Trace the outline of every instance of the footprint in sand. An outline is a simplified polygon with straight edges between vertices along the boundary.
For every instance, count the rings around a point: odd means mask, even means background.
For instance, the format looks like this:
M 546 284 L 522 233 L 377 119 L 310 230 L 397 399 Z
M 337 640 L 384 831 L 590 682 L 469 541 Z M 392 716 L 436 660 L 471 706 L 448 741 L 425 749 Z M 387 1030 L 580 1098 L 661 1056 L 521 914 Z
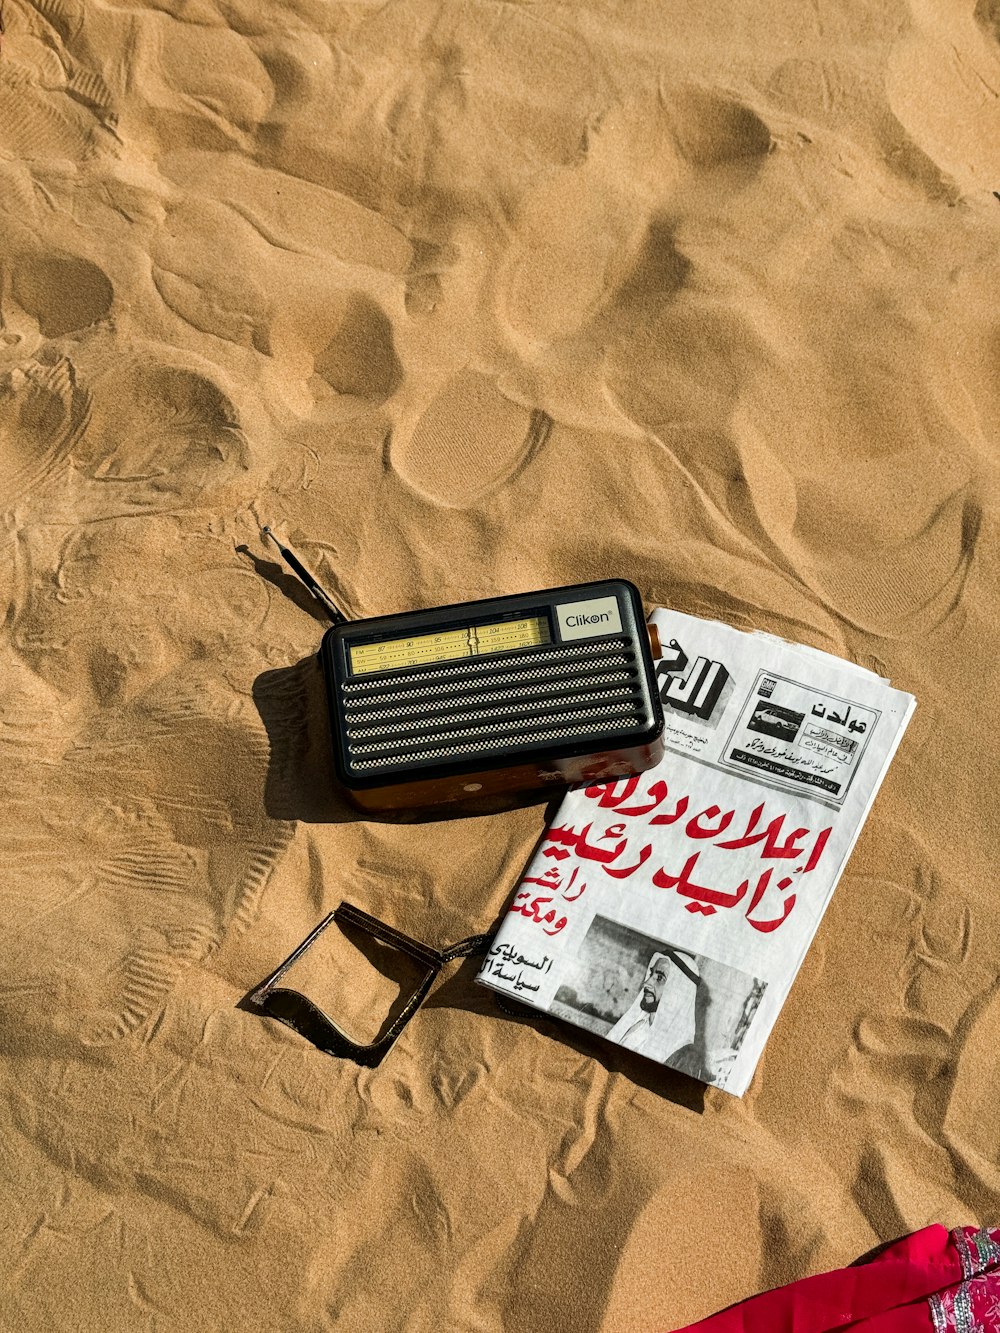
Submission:
M 666 115 L 681 157 L 693 167 L 703 169 L 726 167 L 736 174 L 729 180 L 732 186 L 756 175 L 771 147 L 772 137 L 767 124 L 753 109 L 738 101 L 708 90 L 692 87 L 679 90 L 666 101 Z
M 800 489 L 803 532 L 816 533 L 809 546 L 801 544 L 810 561 L 809 579 L 814 591 L 835 615 L 865 632 L 885 638 L 910 640 L 942 626 L 962 603 L 967 582 L 974 569 L 984 510 L 975 480 L 938 503 L 926 502 L 922 513 L 916 500 L 905 506 L 903 517 L 912 525 L 909 531 L 876 541 L 879 508 L 863 492 L 864 480 L 869 479 L 871 495 L 878 495 L 877 485 L 902 487 L 897 480 L 904 469 L 880 471 L 870 467 L 861 474 L 853 497 L 845 485 L 837 492 L 835 483 L 810 488 L 807 505 L 804 485 Z
M 608 113 L 589 133 L 582 161 L 551 176 L 524 199 L 517 222 L 515 241 L 498 276 L 497 311 L 524 363 L 534 371 L 534 385 L 548 411 L 559 420 L 604 427 L 616 433 L 646 432 L 650 425 L 631 411 L 625 399 L 663 361 L 664 343 L 660 323 L 690 287 L 694 268 L 677 237 L 688 219 L 712 221 L 730 199 L 749 186 L 762 168 L 772 143 L 771 131 L 756 112 L 738 102 L 701 89 L 686 88 L 660 98 L 631 102 Z
M 130 99 L 124 121 L 127 138 L 141 144 L 151 157 L 160 158 L 165 146 L 226 151 L 243 144 L 265 117 L 273 96 L 272 84 L 248 37 L 220 23 L 190 19 L 144 6 L 133 25 L 129 56 L 129 82 L 138 95 Z
M 89 109 L 65 97 L 62 93 L 40 88 L 26 68 L 14 65 L 6 70 L 4 80 L 0 87 L 0 123 L 3 127 L 4 148 L 15 160 L 30 161 L 61 159 L 77 162 L 91 154 L 94 131 L 98 126 L 98 119 Z
M 8 924 L 15 938 L 33 936 L 34 944 L 15 957 L 0 985 L 0 1028 L 5 1042 L 27 1051 L 56 1037 L 74 1044 L 105 1045 L 125 1038 L 152 1018 L 187 969 L 207 958 L 224 939 L 240 934 L 252 922 L 269 877 L 292 836 L 292 825 L 268 817 L 261 803 L 269 762 L 268 740 L 250 703 L 234 691 L 212 665 L 197 673 L 188 668 L 157 682 L 139 698 L 95 715 L 75 746 L 62 734 L 58 772 L 33 749 L 0 757 L 0 775 L 17 832 L 4 869 Z M 54 727 L 41 695 L 22 706 L 21 730 Z
M 71 444 L 86 421 L 89 403 L 88 395 L 77 384 L 72 364 L 61 357 L 54 365 L 43 365 L 34 361 L 0 378 L 0 509 L 10 507 L 22 496 L 37 489 L 44 480 L 55 472 L 68 454 Z
M 82 757 L 76 775 L 85 780 L 88 770 L 96 789 L 125 808 L 134 807 L 134 820 L 101 855 L 95 893 L 118 901 L 123 909 L 134 903 L 139 917 L 157 930 L 146 942 L 130 947 L 124 973 L 107 988 L 106 1013 L 90 1033 L 91 1042 L 116 1040 L 146 1020 L 186 967 L 204 957 L 229 933 L 241 933 L 252 921 L 267 880 L 291 836 L 292 826 L 269 818 L 260 805 L 270 756 L 267 738 L 253 710 L 208 668 L 197 681 L 171 676 L 157 683 L 129 709 L 122 711 Z M 190 755 L 198 753 L 197 771 L 191 774 Z
M 399 386 L 402 378 L 402 369 L 395 353 L 391 323 L 379 306 L 362 293 L 353 293 L 345 299 L 342 322 L 333 337 L 314 358 L 314 372 L 340 395 L 359 398 L 370 404 L 380 404 L 390 397 Z
M 84 437 L 74 452 L 74 464 L 86 475 L 97 481 L 114 484 L 131 503 L 176 502 L 178 495 L 194 498 L 248 464 L 248 449 L 234 405 L 215 383 L 196 371 L 178 365 L 134 363 L 119 365 L 94 382 L 92 416 Z
M 40 256 L 23 259 L 13 268 L 12 290 L 15 301 L 28 314 L 37 320 L 40 333 L 47 338 L 58 338 L 87 328 L 110 315 L 114 294 L 112 284 L 100 268 L 83 258 L 66 255 L 62 256 Z
M 455 376 L 424 411 L 410 436 L 393 441 L 390 456 L 392 467 L 403 480 L 429 500 L 450 507 L 464 507 L 478 501 L 523 469 L 548 436 L 552 421 L 544 412 L 524 408 L 504 397 L 491 377 L 467 367 Z
M 613 111 L 589 134 L 584 161 L 547 179 L 524 202 L 516 242 L 502 279 L 501 310 L 512 330 L 537 355 L 538 346 L 571 337 L 613 304 L 625 314 L 635 298 L 673 297 L 685 270 L 675 257 L 664 266 L 657 258 L 675 220 L 688 208 L 704 207 L 705 196 L 715 203 L 747 184 L 759 170 L 772 142 L 769 128 L 753 110 L 735 101 L 698 89 L 683 89 L 654 105 L 634 102 Z

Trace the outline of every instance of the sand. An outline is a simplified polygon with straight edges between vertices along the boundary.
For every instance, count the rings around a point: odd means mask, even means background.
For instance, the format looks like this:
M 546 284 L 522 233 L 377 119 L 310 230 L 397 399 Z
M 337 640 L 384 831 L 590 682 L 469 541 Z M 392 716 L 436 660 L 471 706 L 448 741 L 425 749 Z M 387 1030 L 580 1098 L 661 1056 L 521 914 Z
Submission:
M 518 1331 L 668 1330 L 762 1288 L 837 1264 L 919 1225 L 1000 1218 L 998 818 L 997 440 L 1000 429 L 1000 11 L 995 0 L 553 4 L 206 0 L 37 0 L 6 8 L 0 74 L 0 567 L 5 590 L 0 727 L 4 819 L 0 991 L 0 1327 L 12 1330 Z M 323 619 L 260 541 L 272 520 L 357 617 L 598 577 L 632 577 L 646 600 L 789 636 L 877 669 L 920 700 L 915 718 L 745 1100 L 701 1087 L 554 1022 L 507 1015 L 456 963 L 379 1070 L 338 1062 L 236 1005 L 343 898 L 440 947 L 495 923 L 545 821 L 538 802 L 462 819 L 365 823 L 333 792 L 314 664 Z M 399 986 L 334 929 L 304 980 L 360 1036 L 370 1035 Z

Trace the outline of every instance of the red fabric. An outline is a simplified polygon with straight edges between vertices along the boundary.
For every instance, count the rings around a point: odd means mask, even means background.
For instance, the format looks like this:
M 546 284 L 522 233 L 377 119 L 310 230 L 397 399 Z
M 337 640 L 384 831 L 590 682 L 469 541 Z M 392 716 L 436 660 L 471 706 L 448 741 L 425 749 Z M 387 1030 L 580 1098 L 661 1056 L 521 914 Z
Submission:
M 849 1329 L 853 1333 L 1000 1333 L 1000 1231 L 966 1228 L 951 1232 L 936 1224 L 891 1244 L 870 1262 L 814 1276 L 748 1300 L 675 1333 L 835 1333 Z

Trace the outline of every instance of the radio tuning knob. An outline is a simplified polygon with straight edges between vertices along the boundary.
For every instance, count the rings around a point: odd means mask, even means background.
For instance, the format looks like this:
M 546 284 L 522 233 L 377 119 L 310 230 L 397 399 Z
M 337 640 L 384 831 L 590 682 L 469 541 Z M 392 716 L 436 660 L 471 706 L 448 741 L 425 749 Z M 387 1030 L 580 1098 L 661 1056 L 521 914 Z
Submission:
M 647 623 L 647 628 L 649 636 L 651 651 L 653 659 L 656 660 L 662 657 L 662 650 L 657 627 L 651 623 Z

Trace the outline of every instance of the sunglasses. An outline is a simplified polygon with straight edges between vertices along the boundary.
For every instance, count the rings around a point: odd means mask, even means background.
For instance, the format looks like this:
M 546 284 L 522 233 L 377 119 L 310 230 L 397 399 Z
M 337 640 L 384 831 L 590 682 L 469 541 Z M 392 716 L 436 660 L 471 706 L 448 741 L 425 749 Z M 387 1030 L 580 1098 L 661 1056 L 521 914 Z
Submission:
M 491 936 L 486 934 L 469 937 L 444 950 L 436 950 L 409 937 L 346 901 L 327 915 L 275 971 L 245 997 L 240 1006 L 260 1015 L 273 1018 L 289 1027 L 325 1053 L 371 1068 L 378 1066 L 422 1003 L 443 966 L 451 961 L 485 951 Z M 320 1007 L 300 992 L 278 983 L 333 921 L 387 945 L 417 962 L 422 967 L 416 984 L 391 1022 L 369 1043 L 356 1042 Z

